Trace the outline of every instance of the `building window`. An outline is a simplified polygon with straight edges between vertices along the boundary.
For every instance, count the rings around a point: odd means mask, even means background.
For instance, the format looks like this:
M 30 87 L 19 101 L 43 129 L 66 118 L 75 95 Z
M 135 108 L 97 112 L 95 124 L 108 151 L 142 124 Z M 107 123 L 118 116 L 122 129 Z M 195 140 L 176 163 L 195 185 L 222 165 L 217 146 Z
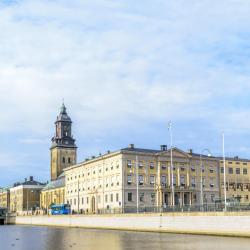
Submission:
M 82 206 L 84 203 L 84 198 L 82 196 Z
M 76 197 L 74 200 L 74 205 L 76 205 Z
M 214 187 L 214 179 L 212 178 L 210 178 L 210 187 Z
M 231 174 L 233 174 L 233 168 L 229 167 L 228 169 L 228 173 Z
M 71 158 L 69 157 L 68 159 L 68 163 L 71 163 Z
M 192 177 L 191 179 L 191 183 L 192 187 L 195 187 L 196 185 L 196 181 L 195 177 Z
M 110 201 L 113 202 L 113 194 L 110 194 Z
M 176 186 L 176 176 L 173 176 L 173 186 Z
M 195 167 L 193 166 L 191 166 L 191 171 L 194 172 L 195 172 Z
M 154 175 L 150 175 L 150 183 L 151 185 L 155 184 L 155 176 Z
M 161 177 L 161 183 L 162 185 L 166 185 L 166 177 L 167 176 L 163 175 Z
M 236 174 L 240 174 L 240 168 L 236 168 Z
M 222 167 L 220 168 L 222 175 L 224 172 L 224 167 Z
M 65 163 L 65 157 L 63 157 L 62 160 L 63 163 Z
M 151 203 L 155 203 L 155 193 L 151 193 Z
M 142 169 L 143 167 L 143 162 L 141 161 L 139 161 L 139 168 Z
M 144 182 L 143 175 L 139 175 L 139 185 L 143 185 Z
M 161 165 L 162 170 L 166 170 L 166 165 L 164 164 Z
M 144 193 L 140 193 L 140 202 L 144 202 Z
M 185 171 L 185 166 L 181 165 L 183 166 L 180 167 L 181 171 Z
M 128 201 L 131 202 L 132 202 L 132 193 L 128 193 Z
M 150 169 L 154 169 L 154 162 L 150 162 Z
M 86 203 L 89 204 L 89 197 L 87 197 Z
M 212 167 L 210 167 L 210 173 L 214 173 L 214 168 Z
M 132 182 L 132 175 L 127 175 L 127 183 L 130 185 Z
M 211 196 L 211 202 L 214 202 L 214 199 L 215 195 L 213 194 L 211 194 L 210 198 Z
M 180 186 L 185 186 L 185 176 L 180 176 Z
M 243 175 L 247 175 L 247 168 L 243 168 Z
M 120 201 L 119 200 L 119 193 L 116 193 L 116 202 Z
M 132 168 L 132 161 L 131 160 L 127 160 L 127 166 L 128 168 Z
M 107 204 L 108 200 L 108 195 L 106 193 L 105 197 L 105 201 Z

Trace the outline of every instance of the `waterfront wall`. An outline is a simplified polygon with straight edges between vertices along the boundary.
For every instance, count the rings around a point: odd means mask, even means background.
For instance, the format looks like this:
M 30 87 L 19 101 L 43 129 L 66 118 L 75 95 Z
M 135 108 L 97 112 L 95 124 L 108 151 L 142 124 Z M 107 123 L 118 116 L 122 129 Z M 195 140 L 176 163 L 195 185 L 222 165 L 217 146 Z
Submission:
M 219 235 L 228 236 L 239 236 L 250 237 L 250 212 L 242 212 L 228 213 L 218 212 L 216 213 L 177 213 L 155 214 L 132 214 L 110 215 L 82 215 L 34 216 L 16 216 L 16 224 L 29 225 L 55 226 L 70 227 L 92 228 L 99 229 L 131 230 L 136 231 L 162 232 L 194 234 Z

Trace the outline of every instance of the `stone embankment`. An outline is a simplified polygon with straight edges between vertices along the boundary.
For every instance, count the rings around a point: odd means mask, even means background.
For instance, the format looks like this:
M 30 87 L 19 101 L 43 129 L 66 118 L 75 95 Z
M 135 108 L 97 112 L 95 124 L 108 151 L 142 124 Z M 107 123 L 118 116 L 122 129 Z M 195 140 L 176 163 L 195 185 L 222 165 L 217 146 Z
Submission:
M 16 224 L 29 225 L 54 226 L 69 227 L 77 227 L 86 228 L 103 229 L 124 230 L 148 232 L 156 232 L 179 233 L 191 234 L 212 235 L 231 236 L 246 237 L 250 237 L 250 212 L 218 212 L 214 213 L 210 212 L 211 213 L 174 213 L 130 214 L 108 215 L 78 215 L 34 216 L 16 216 Z

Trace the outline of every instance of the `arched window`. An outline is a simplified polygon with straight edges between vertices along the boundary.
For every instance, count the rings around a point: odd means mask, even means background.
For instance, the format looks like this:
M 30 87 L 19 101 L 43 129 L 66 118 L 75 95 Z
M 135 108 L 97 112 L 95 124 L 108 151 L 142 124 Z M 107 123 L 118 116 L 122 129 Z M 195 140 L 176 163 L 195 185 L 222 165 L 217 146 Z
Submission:
M 63 162 L 64 164 L 65 162 L 65 158 L 64 156 L 62 160 Z
M 70 156 L 68 159 L 68 163 L 72 163 L 71 162 Z

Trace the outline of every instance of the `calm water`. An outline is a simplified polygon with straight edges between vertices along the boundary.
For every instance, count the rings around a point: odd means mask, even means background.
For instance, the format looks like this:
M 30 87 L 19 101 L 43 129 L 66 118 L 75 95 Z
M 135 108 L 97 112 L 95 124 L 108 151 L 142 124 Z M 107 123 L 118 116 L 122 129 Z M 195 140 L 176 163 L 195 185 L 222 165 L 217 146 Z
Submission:
M 92 230 L 72 228 L 31 227 L 29 226 L 0 226 L 0 250 L 12 250 L 16 249 L 21 250 L 74 250 L 97 250 L 101 249 L 116 250 L 140 249 L 147 250 L 163 249 L 174 250 L 217 250 L 215 249 L 224 250 L 250 250 L 250 239 L 238 238 L 201 236 L 183 235 L 171 234 L 149 233 L 128 232 L 103 230 Z

